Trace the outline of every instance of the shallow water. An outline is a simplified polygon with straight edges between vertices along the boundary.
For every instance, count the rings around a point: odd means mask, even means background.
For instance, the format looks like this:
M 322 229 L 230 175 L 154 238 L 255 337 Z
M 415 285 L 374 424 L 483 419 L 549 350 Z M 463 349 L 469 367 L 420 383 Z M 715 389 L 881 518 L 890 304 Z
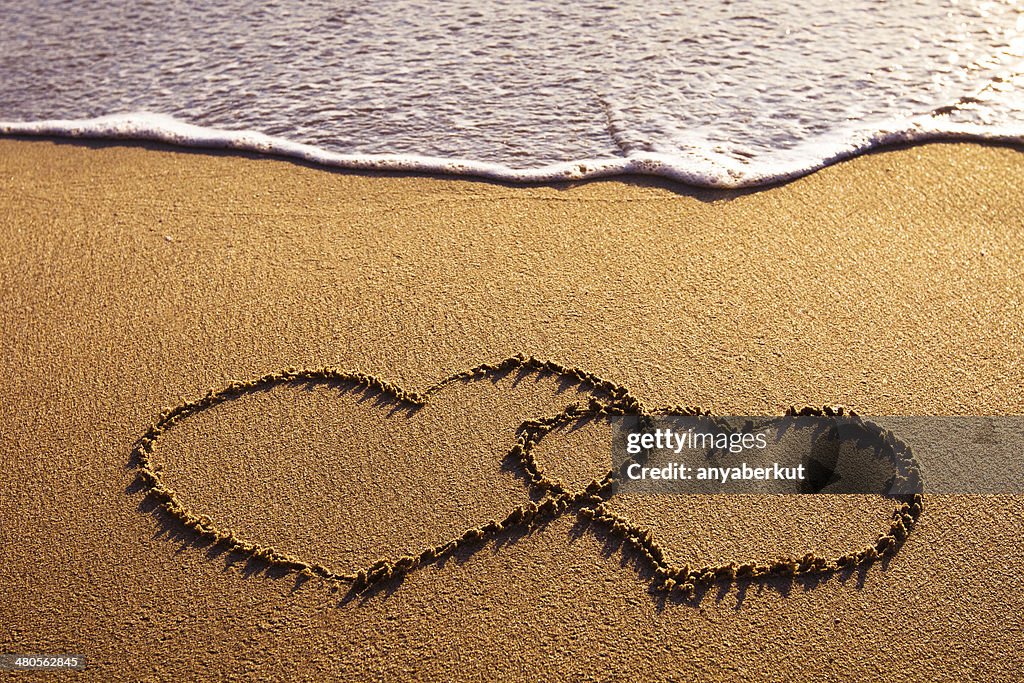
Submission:
M 0 0 L 5 32 L 0 50 L 0 131 L 139 138 L 270 151 L 346 167 L 417 169 L 536 181 L 629 172 L 660 174 L 700 185 L 745 186 L 782 180 L 881 144 L 949 137 L 1024 141 L 1024 10 L 1014 2 L 851 2 L 811 8 L 783 2 L 687 2 L 665 10 L 646 3 L 464 2 L 429 5 L 397 0 L 343 6 L 336 1 L 284 4 L 143 2 L 126 9 L 119 2 L 23 4 Z

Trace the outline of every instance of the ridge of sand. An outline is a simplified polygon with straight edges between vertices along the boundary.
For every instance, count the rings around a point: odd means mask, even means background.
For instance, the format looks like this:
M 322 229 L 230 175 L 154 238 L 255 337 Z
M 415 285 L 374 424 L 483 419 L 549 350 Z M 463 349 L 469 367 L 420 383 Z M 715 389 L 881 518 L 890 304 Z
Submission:
M 624 388 L 579 369 L 519 354 L 492 364 L 487 363 L 450 375 L 416 394 L 372 375 L 329 368 L 313 369 L 290 368 L 247 381 L 233 381 L 221 389 L 212 389 L 200 398 L 167 409 L 141 439 L 132 453 L 147 493 L 158 501 L 160 508 L 200 538 L 222 546 L 224 552 L 240 554 L 274 568 L 349 586 L 355 595 L 376 588 L 378 583 L 399 579 L 422 566 L 444 560 L 462 550 L 496 540 L 510 532 L 526 533 L 570 511 L 619 537 L 650 566 L 653 590 L 688 600 L 712 585 L 774 577 L 797 579 L 848 571 L 894 555 L 904 542 L 923 511 L 923 484 L 910 448 L 892 434 L 854 416 L 847 416 L 866 430 L 903 477 L 913 476 L 915 494 L 901 497 L 887 530 L 874 542 L 833 559 L 813 552 L 763 561 L 731 561 L 694 568 L 672 564 L 662 543 L 648 530 L 605 506 L 613 497 L 617 475 L 610 468 L 599 478 L 591 479 L 582 490 L 573 491 L 548 474 L 533 454 L 536 444 L 558 427 L 611 415 L 711 415 L 696 407 L 684 409 L 662 408 L 649 412 Z M 339 572 L 324 565 L 242 537 L 207 514 L 196 513 L 179 492 L 165 485 L 162 465 L 154 465 L 154 452 L 163 433 L 202 411 L 243 396 L 284 385 L 345 384 L 360 392 L 378 392 L 377 403 L 392 402 L 392 410 L 424 407 L 432 395 L 457 382 L 501 376 L 515 371 L 523 375 L 539 371 L 581 384 L 611 400 L 603 402 L 591 395 L 589 405 L 571 404 L 556 415 L 531 418 L 517 427 L 518 438 L 506 456 L 519 465 L 536 501 L 518 505 L 502 519 L 493 519 L 415 554 L 404 555 L 393 561 L 390 553 L 356 572 Z M 787 415 L 827 417 L 847 415 L 843 408 L 808 408 L 788 410 Z

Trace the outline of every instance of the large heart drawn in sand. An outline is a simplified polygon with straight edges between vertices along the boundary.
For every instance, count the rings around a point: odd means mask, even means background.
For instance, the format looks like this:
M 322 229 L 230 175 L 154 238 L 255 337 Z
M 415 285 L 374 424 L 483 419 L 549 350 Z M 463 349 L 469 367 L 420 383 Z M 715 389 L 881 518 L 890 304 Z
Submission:
M 327 368 L 311 370 L 289 369 L 247 381 L 233 382 L 202 397 L 166 410 L 140 440 L 133 454 L 142 481 L 163 511 L 199 536 L 224 545 L 226 549 L 308 576 L 349 585 L 358 592 L 387 579 L 394 578 L 515 529 L 527 530 L 563 514 L 571 512 L 617 536 L 634 549 L 653 571 L 652 588 L 689 596 L 702 584 L 775 575 L 802 576 L 852 568 L 897 551 L 922 511 L 923 497 L 918 473 L 909 448 L 891 434 L 853 416 L 876 440 L 879 453 L 917 481 L 913 494 L 901 497 L 888 527 L 874 542 L 831 559 L 813 554 L 758 561 L 720 563 L 696 568 L 674 563 L 652 530 L 630 522 L 610 505 L 616 493 L 616 472 L 610 471 L 573 486 L 550 474 L 537 456 L 538 445 L 561 428 L 596 418 L 627 415 L 708 414 L 696 409 L 646 409 L 625 388 L 578 369 L 518 354 L 496 364 L 485 364 L 449 376 L 420 393 L 414 393 L 370 375 Z M 416 552 L 397 557 L 385 556 L 357 570 L 339 570 L 240 535 L 209 515 L 194 509 L 185 495 L 167 485 L 162 466 L 154 458 L 158 444 L 171 430 L 214 406 L 282 386 L 323 383 L 371 389 L 395 403 L 413 410 L 426 406 L 433 396 L 457 383 L 505 375 L 514 372 L 552 375 L 582 387 L 586 401 L 571 403 L 557 414 L 529 419 L 519 425 L 505 458 L 515 466 L 529 493 L 528 501 L 515 506 L 505 514 Z M 803 415 L 832 415 L 830 409 L 803 409 Z

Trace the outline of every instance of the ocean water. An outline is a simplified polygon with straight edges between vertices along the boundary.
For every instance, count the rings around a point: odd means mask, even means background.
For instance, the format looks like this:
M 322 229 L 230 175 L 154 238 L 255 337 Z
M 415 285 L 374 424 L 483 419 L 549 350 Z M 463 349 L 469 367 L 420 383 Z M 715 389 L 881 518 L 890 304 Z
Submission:
M 348 168 L 413 170 L 489 176 L 515 181 L 544 181 L 625 173 L 656 174 L 703 186 L 742 187 L 782 181 L 880 145 L 948 138 L 1024 141 L 1024 6 L 1014 0 L 872 1 L 825 3 L 689 1 L 684 3 L 515 1 L 418 3 L 409 1 L 269 3 L 223 2 L 0 2 L 0 133 L 159 140 L 177 144 L 265 151 Z

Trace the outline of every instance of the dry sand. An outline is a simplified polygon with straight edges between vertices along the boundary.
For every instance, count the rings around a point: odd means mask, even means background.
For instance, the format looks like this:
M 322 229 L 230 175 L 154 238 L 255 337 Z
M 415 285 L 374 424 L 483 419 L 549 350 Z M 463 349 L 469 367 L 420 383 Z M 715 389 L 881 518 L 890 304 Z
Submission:
M 609 181 L 572 186 L 519 188 L 464 180 L 343 174 L 267 159 L 122 146 L 0 140 L 0 351 L 5 365 L 0 390 L 0 651 L 84 653 L 92 679 L 332 678 L 719 679 L 742 677 L 801 680 L 818 670 L 830 677 L 900 680 L 1017 679 L 1022 668 L 1024 497 L 931 497 L 918 527 L 892 561 L 817 583 L 762 582 L 711 590 L 695 602 L 659 601 L 630 555 L 571 516 L 411 573 L 404 581 L 352 601 L 317 580 L 303 582 L 205 546 L 152 511 L 136 481 L 129 453 L 162 408 L 229 382 L 290 366 L 359 368 L 416 391 L 459 369 L 523 352 L 577 366 L 624 385 L 645 402 L 695 404 L 724 413 L 779 413 L 791 404 L 847 404 L 866 414 L 1024 414 L 1024 277 L 1024 155 L 1013 149 L 956 144 L 932 145 L 857 158 L 782 187 L 750 193 L 695 192 L 655 182 Z M 169 481 L 199 509 L 259 540 L 340 568 L 422 547 L 527 500 L 525 485 L 501 461 L 521 420 L 563 408 L 577 393 L 546 377 L 463 383 L 437 394 L 415 419 L 322 387 L 276 389 L 216 407 L 169 433 L 162 451 Z M 702 497 L 645 513 L 680 561 L 703 562 L 844 549 L 874 540 L 886 510 L 868 496 L 827 498 Z M 600 467 L 606 442 L 580 431 L 552 440 L 543 456 L 570 479 Z

